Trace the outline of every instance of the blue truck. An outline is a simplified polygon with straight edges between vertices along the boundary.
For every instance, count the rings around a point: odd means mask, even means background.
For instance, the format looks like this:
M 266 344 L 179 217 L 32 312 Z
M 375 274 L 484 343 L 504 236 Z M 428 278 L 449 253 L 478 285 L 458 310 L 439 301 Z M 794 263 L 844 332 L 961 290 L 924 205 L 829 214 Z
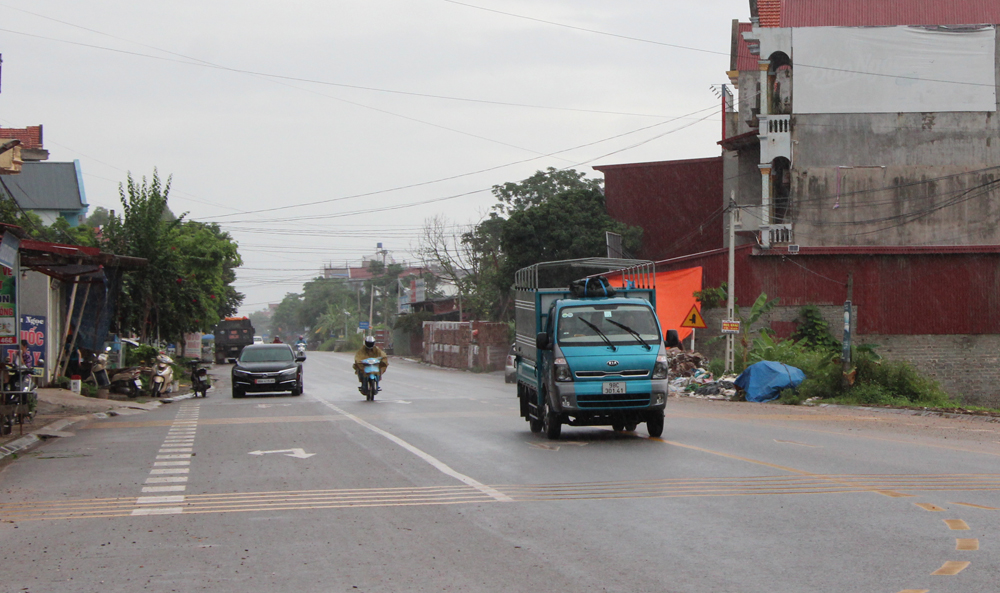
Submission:
M 520 415 L 528 421 L 533 433 L 544 432 L 549 439 L 559 439 L 563 425 L 578 426 L 610 425 L 616 430 L 633 430 L 644 421 L 650 437 L 659 437 L 663 431 L 669 369 L 663 334 L 655 312 L 655 266 L 651 261 L 590 258 L 540 263 L 519 270 L 515 276 L 515 354 Z M 609 277 L 617 282 L 623 288 L 611 288 L 605 280 Z

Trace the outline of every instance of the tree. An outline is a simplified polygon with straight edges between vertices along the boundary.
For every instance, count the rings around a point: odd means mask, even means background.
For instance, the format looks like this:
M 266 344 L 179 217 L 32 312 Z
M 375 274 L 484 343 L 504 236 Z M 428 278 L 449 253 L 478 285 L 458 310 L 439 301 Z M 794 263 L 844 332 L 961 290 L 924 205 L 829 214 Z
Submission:
M 530 177 L 520 182 L 510 182 L 493 186 L 492 193 L 496 196 L 500 203 L 494 206 L 495 210 L 502 214 L 507 215 L 540 205 L 554 196 L 570 190 L 591 190 L 602 193 L 602 179 L 585 179 L 585 173 L 579 172 L 573 169 L 560 170 L 550 167 L 545 171 L 538 171 Z
M 106 226 L 110 222 L 111 214 L 106 208 L 99 206 L 94 209 L 94 210 L 87 218 L 85 222 L 86 225 L 93 228 Z
M 615 221 L 607 213 L 600 180 L 586 178 L 582 172 L 549 168 L 517 183 L 512 182 L 493 186 L 493 192 L 498 201 L 490 214 L 458 239 L 449 231 L 446 219 L 437 218 L 426 221 L 418 252 L 424 260 L 442 270 L 442 275 L 457 286 L 466 306 L 476 317 L 497 320 L 508 320 L 512 313 L 510 289 L 517 269 L 542 261 L 606 255 L 605 231 L 620 233 L 626 250 L 638 251 L 641 240 L 641 229 Z
M 539 262 L 588 257 L 606 256 L 606 231 L 622 234 L 623 246 L 629 251 L 639 250 L 642 230 L 614 220 L 607 214 L 603 194 L 594 189 L 576 189 L 563 192 L 534 207 L 513 213 L 503 226 L 501 234 L 501 247 L 506 256 L 505 274 L 512 284 L 514 272 L 523 267 Z
M 184 220 L 184 215 L 177 217 L 170 213 L 167 203 L 170 189 L 170 178 L 164 185 L 155 169 L 151 179 L 138 182 L 128 175 L 126 183 L 119 186 L 122 216 L 110 216 L 102 233 L 105 245 L 118 254 L 147 259 L 147 265 L 124 276 L 118 309 L 119 325 L 123 331 L 133 331 L 143 340 L 155 337 L 178 341 L 186 332 L 210 330 L 221 318 L 234 313 L 244 297 L 232 287 L 236 268 L 242 264 L 236 243 L 216 225 Z

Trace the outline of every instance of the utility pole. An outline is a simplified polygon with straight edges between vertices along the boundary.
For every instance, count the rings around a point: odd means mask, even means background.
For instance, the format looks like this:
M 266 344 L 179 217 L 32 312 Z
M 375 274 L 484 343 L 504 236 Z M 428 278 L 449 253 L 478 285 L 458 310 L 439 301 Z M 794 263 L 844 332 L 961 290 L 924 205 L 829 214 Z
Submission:
M 844 323 L 842 353 L 842 388 L 846 390 L 851 387 L 853 382 L 850 374 L 852 367 L 851 342 L 852 302 L 853 290 L 853 272 L 848 274 L 847 289 L 847 299 L 844 305 Z
M 735 290 L 735 219 L 737 207 L 735 201 L 735 190 L 731 192 L 731 199 L 729 207 L 729 238 L 728 269 L 727 292 L 727 309 L 726 318 L 730 320 L 735 319 L 735 300 L 734 296 Z M 734 369 L 734 358 L 735 334 L 729 333 L 726 336 L 726 351 L 725 370 L 731 373 Z

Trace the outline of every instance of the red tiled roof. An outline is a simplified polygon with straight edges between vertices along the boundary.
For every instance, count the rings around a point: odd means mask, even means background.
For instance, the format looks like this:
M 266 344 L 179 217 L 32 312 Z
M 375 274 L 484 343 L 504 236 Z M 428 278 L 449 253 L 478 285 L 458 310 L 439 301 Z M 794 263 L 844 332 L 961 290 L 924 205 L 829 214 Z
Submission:
M 22 148 L 29 149 L 38 149 L 43 148 L 42 139 L 42 125 L 30 126 L 26 128 L 0 128 L 0 138 L 20 140 Z
M 778 27 L 782 26 L 783 0 L 758 0 L 757 2 L 759 25 L 762 27 Z
M 754 71 L 758 70 L 759 56 L 752 54 L 747 42 L 743 37 L 742 33 L 752 31 L 753 26 L 752 23 L 739 23 L 738 28 L 739 37 L 737 41 L 738 46 L 737 53 L 737 71 Z
M 823 0 L 758 0 L 759 23 L 761 27 L 864 26 L 950 25 L 980 24 L 1000 24 L 1000 3 L 996 0 Z

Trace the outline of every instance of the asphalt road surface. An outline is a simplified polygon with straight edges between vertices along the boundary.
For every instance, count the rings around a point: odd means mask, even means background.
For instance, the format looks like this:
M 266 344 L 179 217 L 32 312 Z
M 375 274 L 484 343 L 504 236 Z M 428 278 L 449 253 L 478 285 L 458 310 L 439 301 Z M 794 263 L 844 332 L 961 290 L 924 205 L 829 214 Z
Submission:
M 226 366 L 216 367 L 217 384 L 207 399 L 189 399 L 141 415 L 110 418 L 75 428 L 75 437 L 51 440 L 0 471 L 0 591 L 57 592 L 211 591 L 216 592 L 604 591 L 627 592 L 967 592 L 1000 590 L 1000 426 L 996 423 L 833 408 L 817 409 L 670 398 L 663 438 L 649 439 L 642 424 L 634 433 L 565 426 L 560 442 L 533 435 L 518 414 L 514 389 L 499 376 L 447 371 L 394 358 L 375 402 L 362 401 L 347 355 L 309 352 L 305 394 L 231 398 Z

